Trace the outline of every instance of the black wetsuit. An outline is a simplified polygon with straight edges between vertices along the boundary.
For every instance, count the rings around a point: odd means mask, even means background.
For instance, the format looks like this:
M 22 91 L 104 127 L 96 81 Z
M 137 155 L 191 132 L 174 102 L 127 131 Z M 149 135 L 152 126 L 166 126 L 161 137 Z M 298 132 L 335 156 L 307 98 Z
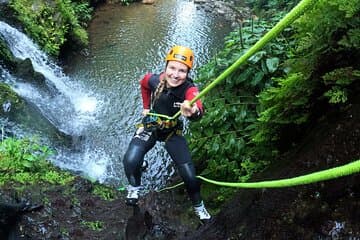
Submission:
M 185 184 L 187 191 L 192 202 L 195 206 L 201 202 L 199 179 L 196 178 L 196 174 L 186 139 L 182 136 L 181 131 L 183 126 L 181 121 L 178 119 L 178 124 L 171 128 L 157 129 L 154 131 L 148 131 L 141 128 L 138 129 L 131 141 L 123 159 L 124 169 L 129 182 L 133 186 L 141 186 L 141 167 L 143 163 L 145 154 L 155 145 L 157 141 L 165 141 L 165 148 L 174 162 Z M 185 99 L 185 94 L 188 89 L 195 86 L 189 78 L 188 80 L 181 85 L 174 88 L 164 89 L 159 97 L 153 103 L 152 109 L 157 113 L 172 116 L 179 111 L 179 107 L 175 107 L 174 103 L 182 103 Z M 147 84 L 153 94 L 159 82 L 159 75 L 153 75 L 148 79 Z M 192 117 L 193 120 L 201 117 L 203 111 L 202 108 L 197 116 Z

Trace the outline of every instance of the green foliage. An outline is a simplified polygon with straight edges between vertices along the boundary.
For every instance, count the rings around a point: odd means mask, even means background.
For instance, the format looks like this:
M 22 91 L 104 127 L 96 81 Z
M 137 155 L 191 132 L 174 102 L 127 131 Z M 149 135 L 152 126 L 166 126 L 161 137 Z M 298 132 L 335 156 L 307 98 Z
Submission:
M 79 23 L 82 27 L 87 27 L 87 23 L 91 20 L 92 16 L 93 8 L 89 6 L 89 2 L 85 1 L 85 2 L 81 0 L 82 1 L 76 2 L 78 1 L 71 2 L 72 7 L 74 11 L 74 13 Z
M 82 221 L 81 224 L 89 228 L 94 231 L 102 231 L 104 226 L 104 223 L 100 221 Z
M 292 28 L 285 29 L 277 38 L 268 44 L 259 52 L 249 59 L 248 64 L 235 71 L 214 91 L 203 98 L 206 114 L 199 122 L 190 125 L 191 135 L 189 139 L 194 158 L 203 175 L 212 179 L 227 181 L 246 181 L 255 173 L 265 168 L 267 163 L 275 158 L 280 151 L 286 151 L 297 141 L 304 129 L 325 112 L 320 112 L 339 104 L 345 104 L 359 93 L 359 54 L 360 38 L 359 30 L 360 20 L 359 16 L 360 2 L 355 0 L 347 1 L 339 0 L 331 1 L 319 0 L 313 8 L 296 21 Z M 231 33 L 226 39 L 224 49 L 212 60 L 199 70 L 198 79 L 201 88 L 213 80 L 233 63 L 269 29 L 269 23 L 260 22 L 253 28 L 246 26 Z M 226 193 L 216 190 L 221 196 Z M 278 21 L 278 17 L 272 20 Z
M 217 90 L 206 96 L 204 103 L 206 110 L 205 116 L 198 122 L 191 124 L 192 134 L 189 140 L 195 159 L 201 159 L 207 163 L 202 174 L 209 174 L 213 179 L 233 181 L 245 181 L 253 174 L 266 166 L 267 162 L 265 156 L 273 154 L 267 152 L 262 155 L 263 159 L 259 160 L 260 156 L 253 156 L 253 152 L 249 146 L 253 123 L 257 121 L 258 100 L 256 96 L 265 88 L 272 85 L 272 77 L 284 75 L 284 71 L 282 67 L 283 61 L 287 56 L 290 44 L 284 37 L 280 37 L 270 43 L 261 51 L 250 58 L 248 64 L 242 67 L 229 76 L 223 85 L 219 86 Z M 243 54 L 269 29 L 269 24 L 260 20 L 255 26 L 247 25 L 231 33 L 225 40 L 225 49 L 217 55 L 215 59 L 199 70 L 198 81 L 203 85 L 216 77 L 239 58 Z M 279 20 L 275 17 L 274 21 Z
M 93 188 L 93 193 L 98 196 L 105 200 L 110 200 L 110 201 L 115 199 L 115 197 L 116 191 L 114 189 L 107 187 L 103 185 L 95 185 L 94 190 Z
M 246 5 L 253 9 L 254 13 L 258 15 L 271 16 L 275 14 L 280 11 L 289 10 L 293 7 L 294 7 L 297 2 L 298 1 L 288 0 L 245 0 Z
M 347 100 L 347 93 L 346 89 L 342 89 L 338 87 L 334 87 L 328 91 L 325 94 L 324 92 L 324 96 L 329 98 L 329 102 L 332 103 L 345 103 Z
M 258 143 L 281 142 L 280 136 L 291 126 L 294 135 L 311 119 L 315 115 L 321 115 L 320 111 L 315 113 L 316 106 L 321 104 L 323 97 L 328 98 L 331 104 L 346 103 L 351 95 L 356 95 L 358 90 L 355 80 L 359 79 L 358 61 L 359 55 L 359 37 L 356 33 L 360 23 L 359 18 L 353 15 L 359 15 L 360 3 L 352 0 L 344 5 L 344 1 L 319 1 L 314 9 L 306 14 L 296 22 L 297 33 L 292 37 L 297 39 L 295 55 L 285 63 L 291 70 L 287 76 L 276 80 L 274 86 L 263 91 L 259 96 L 261 111 L 258 121 L 255 125 L 256 130 L 253 135 L 253 140 Z M 293 135 L 292 139 L 296 139 Z
M 255 135 L 252 139 L 254 142 L 259 143 L 273 142 L 279 140 L 279 134 L 281 131 L 280 127 L 289 124 L 300 124 L 305 123 L 308 119 L 310 114 L 309 110 L 312 106 L 311 102 L 309 102 L 311 93 L 313 92 L 315 81 L 309 81 L 302 73 L 297 73 L 295 74 L 291 74 L 286 78 L 273 79 L 278 83 L 276 87 L 271 87 L 262 92 L 259 96 L 260 105 L 263 110 L 259 114 L 258 122 L 255 124 L 256 128 Z
M 58 0 L 50 1 L 36 0 L 38 1 L 30 0 L 11 0 L 10 4 L 17 14 L 18 19 L 23 23 L 26 31 L 39 45 L 43 47 L 46 52 L 55 55 L 59 54 L 60 47 L 64 44 L 68 36 L 72 37 L 74 41 L 81 45 L 88 45 L 88 40 L 87 35 L 83 27 L 85 27 L 87 22 L 91 17 L 91 9 L 86 2 L 74 3 L 69 0 Z
M 18 97 L 18 95 L 7 85 L 3 83 L 0 83 L 0 103 L 1 105 L 6 102 L 10 102 L 11 104 L 11 108 L 15 110 L 16 111 L 20 111 L 24 106 L 24 101 Z M 4 112 L 2 108 L 0 110 L 0 116 L 7 114 L 7 113 Z
M 47 182 L 48 182 L 52 184 L 65 185 L 72 181 L 74 178 L 73 176 L 67 173 L 62 173 L 57 170 L 54 169 L 52 170 L 49 169 L 46 173 L 45 172 L 41 178 Z
M 85 46 L 88 45 L 88 35 L 85 29 L 82 28 L 78 26 L 71 32 L 70 36 L 77 44 L 81 46 Z
M 207 201 L 207 205 L 211 208 L 212 212 L 218 212 L 220 206 L 228 200 L 229 200 L 229 197 L 237 192 L 237 189 L 235 188 L 223 187 L 215 186 L 212 184 L 208 184 L 204 182 L 201 187 L 202 195 L 209 199 L 211 199 L 211 201 Z
M 359 80 L 360 78 L 360 72 L 359 70 L 355 70 L 351 67 L 345 67 L 347 68 L 342 68 L 336 69 L 333 71 L 327 73 L 322 77 L 326 86 L 330 86 L 331 88 L 327 91 L 324 94 L 325 97 L 329 98 L 329 103 L 345 103 L 348 99 L 348 85 L 352 84 L 355 80 Z
M 57 171 L 46 159 L 52 154 L 51 150 L 44 146 L 39 145 L 35 140 L 25 139 L 18 139 L 8 138 L 0 142 L 0 183 L 3 184 L 7 182 L 19 182 L 25 184 L 32 184 L 43 181 L 59 184 L 65 184 L 72 181 L 73 177 L 69 173 Z

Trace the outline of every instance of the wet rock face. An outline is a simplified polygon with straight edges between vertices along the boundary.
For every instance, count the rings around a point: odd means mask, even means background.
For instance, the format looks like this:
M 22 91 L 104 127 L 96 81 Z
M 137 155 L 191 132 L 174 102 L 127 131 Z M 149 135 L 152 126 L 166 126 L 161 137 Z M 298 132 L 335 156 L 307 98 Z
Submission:
M 8 239 L 8 238 L 16 228 L 16 223 L 20 220 L 21 214 L 20 207 L 18 206 L 12 205 L 5 203 L 0 203 L 0 238 L 3 239 Z
M 141 198 L 139 206 L 134 208 L 125 205 L 125 192 L 115 192 L 114 199 L 109 200 L 105 200 L 93 194 L 94 184 L 88 180 L 78 177 L 73 183 L 67 186 L 59 186 L 48 184 L 41 184 L 27 188 L 23 191 L 16 194 L 30 198 L 35 203 L 44 203 L 43 208 L 24 212 L 19 219 L 16 219 L 15 229 L 20 239 L 98 239 L 102 240 L 113 239 L 122 239 L 133 240 L 131 239 L 165 240 L 176 239 L 196 229 L 195 217 L 192 212 L 188 211 L 190 208 L 190 201 L 184 202 L 187 196 L 183 189 L 178 189 L 179 192 L 174 191 L 161 193 L 152 192 Z M 10 199 L 13 191 L 11 186 L 0 188 L 0 196 L 7 196 L 6 199 Z
M 0 65 L 4 66 L 9 69 L 12 70 L 14 70 L 16 67 L 16 63 L 15 59 L 8 48 L 6 43 L 0 36 Z M 1 9 L 0 7 L 0 11 L 1 13 Z
M 360 239 L 360 174 L 355 174 L 350 176 L 312 184 L 287 188 L 271 189 L 240 189 L 234 198 L 229 201 L 214 218 L 213 222 L 200 226 L 183 187 L 161 192 L 151 192 L 141 198 L 139 204 L 139 210 L 125 205 L 125 192 L 117 192 L 112 200 L 104 200 L 92 193 L 94 187 L 92 182 L 79 177 L 69 186 L 46 185 L 40 184 L 31 188 L 27 186 L 22 194 L 33 203 L 45 205 L 42 209 L 24 212 L 19 221 L 19 206 L 10 209 L 9 216 L 1 218 L 17 223 L 17 230 L 23 239 L 124 239 L 184 239 L 287 239 Z M 360 104 L 353 104 L 345 111 L 337 113 L 326 119 L 321 120 L 297 149 L 283 157 L 266 171 L 253 180 L 275 179 L 288 178 L 335 167 L 360 158 Z M 1 186 L 0 194 L 5 203 L 9 203 L 15 187 L 11 186 L 5 187 Z
M 213 223 L 192 234 L 190 240 L 199 237 L 205 239 L 231 239 L 360 239 L 360 174 L 354 174 L 349 176 L 321 182 L 300 186 L 286 188 L 257 190 L 251 189 L 242 189 L 222 210 L 215 218 Z M 325 119 L 321 120 L 298 148 L 284 156 L 264 173 L 259 176 L 255 180 L 290 178 L 342 165 L 360 159 L 360 108 L 360 103 L 349 105 L 348 109 L 330 115 Z
M 28 82 L 35 85 L 41 90 L 52 96 L 59 94 L 59 92 L 54 84 L 53 84 L 49 81 L 46 80 L 45 76 L 41 73 L 34 70 L 33 65 L 30 59 L 28 58 L 27 58 L 23 60 L 17 59 L 16 62 L 16 66 L 13 72 L 14 75 L 25 82 Z
M 5 84 L 0 83 L 0 116 L 3 117 L 7 118 L 7 117 L 11 118 L 15 116 L 16 115 L 16 111 L 20 111 L 24 109 L 24 102 L 10 87 Z
M 243 20 L 248 19 L 251 17 L 250 10 L 248 7 L 240 7 L 239 8 L 240 4 L 233 1 L 208 0 L 207 0 L 194 0 L 194 3 L 198 5 L 198 8 L 202 9 L 207 12 L 224 17 L 226 20 L 232 22 L 233 27 L 237 27 Z
M 42 209 L 23 212 L 18 222 L 19 205 L 14 208 L 15 218 L 9 213 L 10 221 L 17 221 L 17 230 L 23 239 L 124 239 L 200 239 L 353 239 L 360 238 L 360 174 L 355 174 L 350 176 L 312 184 L 288 188 L 272 189 L 241 189 L 221 210 L 210 223 L 200 226 L 183 187 L 161 192 L 151 192 L 141 198 L 138 210 L 125 205 L 125 192 L 116 192 L 113 200 L 104 200 L 92 193 L 94 187 L 92 182 L 79 177 L 69 186 L 62 186 L 41 184 L 31 187 L 26 186 L 21 194 L 34 203 L 45 205 Z M 301 146 L 282 158 L 261 175 L 254 180 L 289 178 L 341 165 L 360 158 L 360 121 L 360 104 L 354 104 L 347 110 L 320 122 Z M 0 191 L 5 203 L 9 203 L 15 187 L 2 187 Z
M 29 80 L 27 81 L 34 82 L 40 85 L 44 85 L 45 83 L 45 77 L 41 74 L 35 71 L 34 70 L 31 60 L 28 58 L 26 59 L 17 61 L 18 63 L 16 68 L 15 75 L 22 79 Z
M 142 3 L 145 4 L 150 4 L 150 5 L 155 3 L 155 0 L 142 0 Z
M 19 238 L 17 230 L 18 224 L 21 219 L 22 216 L 28 212 L 35 211 L 40 209 L 43 207 L 40 205 L 31 205 L 30 203 L 26 202 L 16 203 L 0 202 L 0 239 L 17 239 Z
M 148 211 L 144 210 L 143 210 L 138 206 L 134 206 L 133 209 L 133 215 L 128 218 L 125 231 L 125 238 L 128 239 L 143 239 L 147 236 L 151 236 L 151 231 L 153 227 L 152 217 Z

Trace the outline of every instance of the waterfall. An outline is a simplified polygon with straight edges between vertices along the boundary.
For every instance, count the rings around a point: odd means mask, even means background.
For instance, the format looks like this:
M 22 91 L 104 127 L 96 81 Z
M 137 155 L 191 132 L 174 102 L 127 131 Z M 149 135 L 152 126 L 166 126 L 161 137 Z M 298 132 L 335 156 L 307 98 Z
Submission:
M 27 84 L 17 83 L 18 86 L 15 90 L 23 97 L 36 104 L 43 112 L 43 114 L 53 122 L 57 123 L 58 127 L 64 131 L 71 134 L 79 134 L 77 131 L 81 129 L 81 125 L 93 119 L 93 114 L 97 106 L 97 99 L 90 93 L 85 91 L 82 86 L 73 81 L 63 73 L 62 69 L 57 65 L 43 52 L 39 48 L 34 42 L 21 32 L 5 23 L 0 21 L 0 33 L 2 38 L 7 42 L 10 49 L 14 56 L 20 59 L 30 59 L 35 71 L 44 75 L 48 84 L 55 87 L 58 92 L 55 96 L 51 95 L 47 95 L 35 89 L 37 87 Z
M 72 170 L 100 181 L 103 181 L 111 176 L 111 168 L 109 172 L 109 156 L 100 148 L 94 145 L 94 140 L 87 137 L 87 132 L 92 131 L 96 131 L 97 119 L 97 114 L 101 108 L 103 100 L 100 96 L 96 96 L 93 92 L 72 79 L 65 75 L 62 69 L 30 39 L 23 33 L 4 22 L 0 21 L 0 37 L 7 43 L 10 50 L 15 57 L 22 60 L 30 59 L 35 71 L 42 74 L 45 78 L 46 84 L 56 91 L 42 91 L 41 88 L 34 83 L 30 83 L 12 76 L 6 69 L 0 68 L 0 80 L 7 84 L 18 94 L 28 102 L 36 106 L 44 117 L 50 121 L 56 128 L 72 137 L 72 147 L 54 146 L 57 153 L 52 160 L 55 164 L 62 168 Z M 46 138 L 46 133 L 44 133 L 44 138 Z

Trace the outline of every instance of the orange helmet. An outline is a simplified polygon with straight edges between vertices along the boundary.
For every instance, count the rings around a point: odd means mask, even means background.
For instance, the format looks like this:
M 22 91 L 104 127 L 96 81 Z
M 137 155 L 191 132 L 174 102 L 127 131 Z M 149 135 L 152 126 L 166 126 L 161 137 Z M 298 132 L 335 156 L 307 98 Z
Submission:
M 194 57 L 193 51 L 189 48 L 188 47 L 180 46 L 177 45 L 177 46 L 172 47 L 166 57 L 166 61 L 177 61 L 182 63 L 189 67 L 191 69 L 193 65 Z

